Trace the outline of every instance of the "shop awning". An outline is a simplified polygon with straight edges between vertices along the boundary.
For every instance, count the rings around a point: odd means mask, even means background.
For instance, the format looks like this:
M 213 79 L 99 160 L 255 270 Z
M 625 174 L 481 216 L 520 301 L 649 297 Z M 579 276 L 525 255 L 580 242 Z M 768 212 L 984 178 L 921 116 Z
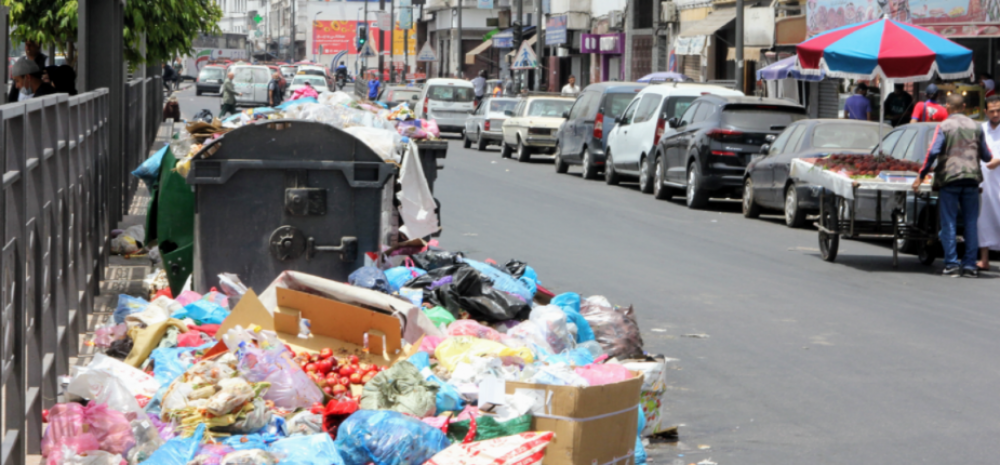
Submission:
M 485 41 L 476 47 L 465 55 L 465 63 L 470 65 L 475 64 L 475 60 L 477 55 L 481 53 L 490 48 L 493 44 L 492 39 Z
M 746 46 L 743 50 L 743 57 L 744 61 L 752 61 L 756 62 L 760 61 L 762 55 L 761 50 L 770 47 L 766 46 Z M 736 47 L 729 47 L 727 54 L 727 61 L 736 61 Z
M 713 11 L 703 20 L 695 22 L 688 27 L 681 30 L 679 37 L 685 37 L 708 36 L 725 27 L 730 23 L 736 19 L 736 8 L 726 8 Z

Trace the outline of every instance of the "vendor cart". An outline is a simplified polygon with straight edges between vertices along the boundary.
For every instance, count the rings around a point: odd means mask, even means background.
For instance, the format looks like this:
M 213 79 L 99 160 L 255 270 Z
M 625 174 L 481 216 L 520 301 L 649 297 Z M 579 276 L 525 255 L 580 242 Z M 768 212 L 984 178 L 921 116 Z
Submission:
M 915 252 L 921 264 L 929 266 L 934 262 L 938 245 L 938 223 L 937 197 L 928 184 L 922 185 L 917 193 L 912 191 L 912 182 L 916 173 L 887 173 L 883 177 L 859 180 L 814 166 L 809 159 L 797 159 L 792 162 L 790 175 L 799 181 L 820 186 L 820 208 L 819 217 L 815 225 L 818 231 L 819 247 L 823 259 L 832 262 L 837 258 L 841 236 L 852 239 L 892 239 L 894 267 L 898 266 L 899 252 Z

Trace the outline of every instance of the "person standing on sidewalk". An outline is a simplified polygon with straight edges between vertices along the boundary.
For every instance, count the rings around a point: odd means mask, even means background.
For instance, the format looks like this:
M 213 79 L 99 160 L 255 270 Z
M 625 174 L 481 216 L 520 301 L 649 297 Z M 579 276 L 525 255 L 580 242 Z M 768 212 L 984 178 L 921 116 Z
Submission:
M 485 95 L 486 91 L 486 70 L 480 70 L 478 74 L 471 82 L 474 87 L 474 104 L 477 109 Z
M 939 91 L 936 85 L 930 83 L 925 90 L 925 94 L 927 98 L 926 102 L 921 102 L 915 105 L 911 118 L 911 123 L 924 122 L 942 122 L 946 120 L 949 115 L 947 110 L 943 107 L 937 104 L 936 101 L 939 95 Z
M 235 73 L 229 72 L 227 78 L 222 87 L 222 104 L 220 110 L 219 118 L 221 119 L 228 115 L 237 113 L 236 106 L 236 96 L 243 94 L 236 92 L 233 81 Z
M 1000 174 L 987 170 L 982 172 L 984 180 L 981 185 L 981 206 L 978 224 L 978 235 L 980 251 L 980 260 L 977 264 L 978 270 L 989 270 L 989 250 L 1000 250 Z M 982 126 L 985 135 L 985 139 L 991 153 L 1000 153 L 1000 95 L 992 95 L 986 99 L 986 112 L 988 119 Z
M 979 184 L 984 180 L 980 161 L 986 162 L 987 169 L 994 170 L 1000 163 L 1000 158 L 993 158 L 981 125 L 964 115 L 965 107 L 963 95 L 955 94 L 948 97 L 946 108 L 950 116 L 938 126 L 918 178 L 911 186 L 916 193 L 930 171 L 934 167 L 933 187 L 939 191 L 939 211 L 941 228 L 939 236 L 945 255 L 944 276 L 978 278 L 976 262 L 978 251 Z M 960 209 L 964 219 L 965 254 L 960 263 L 957 253 L 956 225 Z
M 566 85 L 562 87 L 561 91 L 561 95 L 570 96 L 577 96 L 580 92 L 580 88 L 575 84 L 576 82 L 575 76 L 570 75 Z

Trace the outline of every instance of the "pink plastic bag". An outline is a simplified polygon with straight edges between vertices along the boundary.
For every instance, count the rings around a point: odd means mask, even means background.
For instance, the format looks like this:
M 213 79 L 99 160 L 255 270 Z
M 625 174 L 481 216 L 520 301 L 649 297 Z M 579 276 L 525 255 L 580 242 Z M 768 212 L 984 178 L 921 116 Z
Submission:
M 633 378 L 632 374 L 628 369 L 621 365 L 617 364 L 592 364 L 581 367 L 577 367 L 575 370 L 577 374 L 584 378 L 593 386 L 615 383 Z
M 449 325 L 447 329 L 447 334 L 451 336 L 473 336 L 478 338 L 492 340 L 497 342 L 501 342 L 503 335 L 494 329 L 480 324 L 473 320 L 457 320 Z
M 198 293 L 191 291 L 184 291 L 174 300 L 182 306 L 185 306 L 191 303 L 202 299 L 202 295 Z
M 124 455 L 136 444 L 129 422 L 122 413 L 111 409 L 105 404 L 92 403 L 85 407 L 75 403 L 57 404 L 49 411 L 49 425 L 42 439 L 42 452 L 50 465 L 60 463 L 64 454 L 64 447 L 78 454 L 93 450 L 101 450 L 114 454 Z
M 425 336 L 419 350 L 434 355 L 436 347 L 440 344 L 443 338 L 435 336 Z
M 90 432 L 94 434 L 100 446 L 98 449 L 115 454 L 125 455 L 136 444 L 129 422 L 122 413 L 109 408 L 107 404 L 97 404 L 91 401 L 85 409 L 85 419 L 90 428 Z
M 421 119 L 421 125 L 422 129 L 427 133 L 436 137 L 440 137 L 440 131 L 438 126 L 435 120 L 430 119 Z

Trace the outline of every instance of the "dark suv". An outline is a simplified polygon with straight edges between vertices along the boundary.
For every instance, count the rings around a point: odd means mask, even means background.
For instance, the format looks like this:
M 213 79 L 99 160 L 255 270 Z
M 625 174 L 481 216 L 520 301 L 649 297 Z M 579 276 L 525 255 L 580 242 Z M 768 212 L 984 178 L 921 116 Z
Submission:
M 566 120 L 557 132 L 557 153 L 555 164 L 557 173 L 566 173 L 569 165 L 582 165 L 582 178 L 587 179 L 595 179 L 599 168 L 605 163 L 605 149 L 608 135 L 615 124 L 615 120 L 625 109 L 633 99 L 647 84 L 632 82 L 608 82 L 589 85 L 583 90 L 570 110 L 564 116 Z
M 766 141 L 766 136 L 778 134 L 793 122 L 806 118 L 805 108 L 787 101 L 754 97 L 728 97 L 713 95 L 705 95 L 695 100 L 680 118 L 671 118 L 667 123 L 677 132 L 659 141 L 655 159 L 650 160 L 654 165 L 654 194 L 659 200 L 673 197 L 673 189 L 685 189 L 686 201 L 689 208 L 703 208 L 711 197 L 741 198 L 745 168 Z

